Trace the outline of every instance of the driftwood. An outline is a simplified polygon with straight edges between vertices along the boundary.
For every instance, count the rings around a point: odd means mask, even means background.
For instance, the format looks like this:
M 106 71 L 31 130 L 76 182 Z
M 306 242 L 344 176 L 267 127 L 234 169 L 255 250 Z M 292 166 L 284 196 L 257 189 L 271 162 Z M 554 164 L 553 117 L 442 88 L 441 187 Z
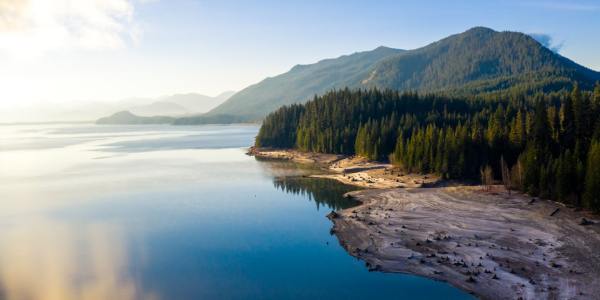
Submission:
M 559 212 L 560 208 L 556 208 L 550 215 L 550 216 L 554 216 L 555 214 Z

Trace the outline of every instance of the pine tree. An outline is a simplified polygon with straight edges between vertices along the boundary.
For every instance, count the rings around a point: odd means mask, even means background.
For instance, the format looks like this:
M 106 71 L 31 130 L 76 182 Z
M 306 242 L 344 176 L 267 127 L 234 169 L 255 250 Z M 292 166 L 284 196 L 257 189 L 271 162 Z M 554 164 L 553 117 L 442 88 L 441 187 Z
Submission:
M 595 86 L 593 94 L 593 100 L 592 102 L 594 115 L 597 116 L 598 113 L 600 113 L 600 81 L 597 81 L 595 85 Z
M 532 137 L 533 141 L 536 151 L 541 152 L 537 154 L 543 155 L 545 151 L 547 151 L 550 145 L 551 141 L 551 134 L 549 129 L 550 127 L 548 120 L 546 108 L 545 104 L 543 100 L 539 99 L 536 104 L 535 113 L 535 117 L 532 129 Z
M 573 101 L 571 97 L 567 97 L 564 102 L 561 108 L 562 122 L 562 127 L 561 144 L 565 147 L 572 149 L 574 148 L 576 140 L 575 125 L 575 114 L 573 108 Z
M 521 111 L 519 110 L 517 114 L 517 116 L 513 121 L 511 125 L 509 136 L 509 140 L 512 146 L 516 148 L 520 148 L 522 143 L 522 140 L 521 140 L 523 128 L 522 115 Z
M 391 156 L 391 161 L 396 165 L 401 167 L 405 167 L 405 165 L 403 162 L 403 160 L 405 156 L 404 138 L 402 133 L 401 132 L 396 141 L 396 143 L 394 151 Z
M 576 87 L 570 92 L 531 96 L 518 95 L 508 100 L 492 98 L 452 98 L 443 96 L 373 90 L 335 90 L 315 98 L 303 105 L 294 105 L 283 107 L 266 117 L 256 138 L 256 146 L 286 148 L 294 147 L 302 151 L 327 152 L 362 156 L 374 160 L 388 160 L 409 172 L 436 173 L 445 178 L 478 179 L 481 170 L 491 170 L 493 178 L 501 178 L 504 184 L 526 192 L 574 204 L 590 206 L 590 187 L 594 168 L 590 168 L 591 140 L 600 140 L 600 113 L 592 113 L 600 108 L 600 83 L 593 92 L 581 91 Z
M 600 210 L 600 141 L 594 141 L 591 146 L 588 155 L 587 166 L 587 170 L 585 178 L 585 192 L 583 198 L 583 202 L 585 207 L 598 211 Z

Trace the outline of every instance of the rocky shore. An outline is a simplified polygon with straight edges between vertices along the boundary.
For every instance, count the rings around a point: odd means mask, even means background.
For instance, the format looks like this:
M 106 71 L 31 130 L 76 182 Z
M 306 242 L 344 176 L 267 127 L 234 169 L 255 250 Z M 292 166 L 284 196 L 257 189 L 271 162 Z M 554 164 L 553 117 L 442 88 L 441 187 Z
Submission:
M 361 158 L 336 155 L 307 153 L 290 150 L 251 149 L 250 154 L 265 159 L 284 159 L 302 163 L 316 163 L 327 173 L 313 176 L 331 179 L 368 189 L 345 194 L 363 204 L 349 209 L 330 213 L 329 217 L 334 224 L 332 230 L 348 253 L 364 261 L 369 269 L 374 271 L 408 273 L 446 281 L 483 299 L 597 299 L 600 294 L 600 221 L 597 216 L 552 202 L 505 190 L 502 186 L 494 186 L 490 189 L 477 186 L 434 187 L 442 185 L 437 177 L 429 175 L 406 174 L 390 165 L 369 161 Z
M 596 217 L 549 201 L 530 198 L 521 194 L 509 193 L 498 185 L 491 191 L 485 191 L 479 186 L 461 187 L 373 190 L 352 192 L 349 196 L 363 203 L 357 207 L 329 214 L 334 224 L 333 230 L 341 244 L 350 254 L 365 261 L 369 268 L 377 271 L 415 274 L 446 281 L 483 299 L 597 299 L 600 294 L 600 226 Z

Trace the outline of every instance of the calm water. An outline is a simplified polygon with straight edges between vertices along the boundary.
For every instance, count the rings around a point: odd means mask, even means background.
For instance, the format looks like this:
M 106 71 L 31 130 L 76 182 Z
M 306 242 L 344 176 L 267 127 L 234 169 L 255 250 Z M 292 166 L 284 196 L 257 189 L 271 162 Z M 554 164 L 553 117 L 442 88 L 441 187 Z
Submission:
M 324 217 L 330 210 L 352 206 L 340 196 L 350 188 L 331 181 L 300 177 L 315 170 L 288 163 L 259 161 L 245 155 L 243 147 L 251 145 L 257 126 L 209 126 L 187 127 L 152 126 L 101 126 L 80 125 L 26 125 L 0 126 L 0 298 L 15 299 L 278 299 L 295 298 L 364 299 L 375 296 L 385 299 L 470 299 L 468 295 L 444 283 L 408 275 L 368 272 L 364 264 L 348 255 L 329 232 L 332 224 Z

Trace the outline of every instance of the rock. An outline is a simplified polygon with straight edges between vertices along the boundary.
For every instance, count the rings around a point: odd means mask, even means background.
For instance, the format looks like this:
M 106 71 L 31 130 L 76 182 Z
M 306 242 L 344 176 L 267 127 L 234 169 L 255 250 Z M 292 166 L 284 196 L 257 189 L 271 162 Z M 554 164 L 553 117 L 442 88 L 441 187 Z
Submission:
M 340 215 L 334 211 L 331 211 L 327 216 L 327 218 L 331 219 L 330 220 L 338 218 Z

